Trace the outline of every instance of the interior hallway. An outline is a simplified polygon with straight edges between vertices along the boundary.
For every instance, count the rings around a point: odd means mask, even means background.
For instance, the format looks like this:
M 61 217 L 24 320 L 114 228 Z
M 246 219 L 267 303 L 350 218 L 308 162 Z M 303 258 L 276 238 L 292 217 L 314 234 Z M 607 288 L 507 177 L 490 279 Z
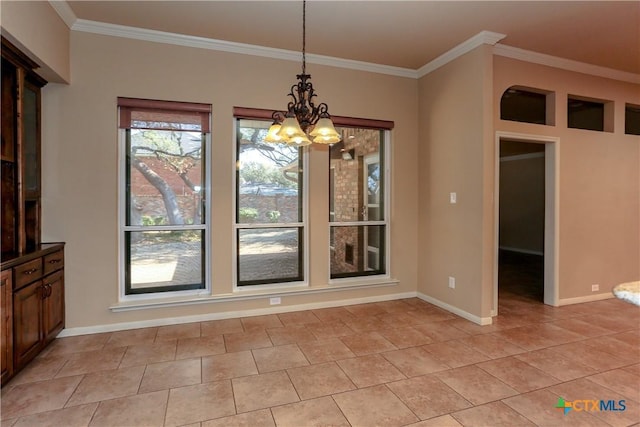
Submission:
M 37 359 L 2 390 L 2 426 L 235 426 L 294 426 L 333 425 L 337 426 L 580 425 L 628 426 L 640 421 L 640 309 L 615 299 L 556 308 L 507 292 L 500 294 L 500 315 L 492 325 L 481 327 L 416 298 L 281 314 L 158 327 L 56 339 Z M 560 396 L 568 401 L 582 399 L 626 400 L 625 412 L 568 412 L 555 407 Z

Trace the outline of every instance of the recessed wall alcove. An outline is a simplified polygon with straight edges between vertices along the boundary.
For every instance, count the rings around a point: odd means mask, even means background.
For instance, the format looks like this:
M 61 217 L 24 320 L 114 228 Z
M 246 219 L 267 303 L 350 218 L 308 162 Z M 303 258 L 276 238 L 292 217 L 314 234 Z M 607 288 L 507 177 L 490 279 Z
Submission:
M 505 120 L 553 126 L 555 123 L 555 93 L 539 89 L 516 86 L 512 86 L 505 91 L 502 95 L 500 103 L 500 116 L 501 120 Z

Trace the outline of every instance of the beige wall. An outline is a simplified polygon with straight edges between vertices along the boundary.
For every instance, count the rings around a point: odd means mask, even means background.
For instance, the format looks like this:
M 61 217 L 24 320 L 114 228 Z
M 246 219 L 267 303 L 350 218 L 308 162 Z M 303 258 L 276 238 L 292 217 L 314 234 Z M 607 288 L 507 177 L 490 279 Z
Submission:
M 536 157 L 511 159 L 501 157 L 499 177 L 499 219 L 500 223 L 499 236 L 499 242 L 500 248 L 511 249 L 542 254 L 544 253 L 545 184 L 545 161 L 543 153 L 537 153 Z
M 299 71 L 300 63 L 74 32 L 71 37 L 73 80 L 71 85 L 47 85 L 44 92 L 43 117 L 43 241 L 66 240 L 67 327 L 80 327 L 270 307 L 267 298 L 115 313 L 108 310 L 118 299 L 117 153 L 116 102 L 118 96 L 211 103 L 213 107 L 212 151 L 212 286 L 216 296 L 232 292 L 232 271 L 234 260 L 232 250 L 234 150 L 232 106 L 282 109 L 288 100 L 286 94 Z M 282 305 L 317 303 L 415 291 L 417 275 L 417 187 L 417 82 L 412 79 L 313 65 L 309 67 L 319 99 L 328 103 L 333 114 L 396 121 L 392 144 L 391 273 L 400 285 L 358 290 L 282 297 Z M 326 289 L 328 280 L 328 155 L 326 149 L 312 148 L 310 162 L 310 286 L 314 289 Z
M 600 292 L 609 292 L 617 283 L 640 279 L 640 137 L 624 134 L 624 103 L 640 104 L 640 86 L 552 68 L 497 56 L 494 60 L 494 123 L 496 131 L 557 137 L 559 149 L 559 296 L 561 300 L 591 296 L 591 284 L 600 284 Z M 499 101 L 503 91 L 514 85 L 537 88 L 555 92 L 555 126 L 546 126 L 499 120 Z M 613 101 L 614 132 L 599 132 L 567 128 L 567 94 Z
M 491 116 L 485 112 L 491 109 L 491 48 L 483 45 L 453 61 L 420 79 L 419 84 L 420 107 L 419 190 L 420 215 L 419 224 L 419 252 L 418 292 L 458 308 L 478 317 L 490 317 L 491 304 L 489 300 L 492 276 L 483 264 L 492 260 L 492 252 L 485 251 L 493 232 L 493 224 L 486 221 L 490 206 L 486 201 L 486 193 L 491 190 L 493 184 L 487 180 L 486 169 L 493 166 L 490 153 L 493 142 L 491 135 Z M 456 289 L 450 289 L 447 284 L 449 275 L 456 279 Z M 451 192 L 457 193 L 457 204 L 451 204 L 448 199 Z
M 41 66 L 36 72 L 51 82 L 70 82 L 70 63 L 69 44 L 70 30 L 50 5 L 48 1 L 2 1 L 0 8 L 2 35 L 12 42 Z
M 606 293 L 617 283 L 638 279 L 640 275 L 640 148 L 638 137 L 624 134 L 624 103 L 639 104 L 640 91 L 637 85 L 565 71 L 495 56 L 487 65 L 488 47 L 482 46 L 420 79 L 419 86 L 420 120 L 419 177 L 420 199 L 418 292 L 482 318 L 490 315 L 494 296 L 495 252 L 495 164 L 496 152 L 495 131 L 559 138 L 559 267 L 558 284 L 560 301 L 592 297 L 591 284 L 599 284 L 601 292 Z M 499 120 L 499 101 L 504 90 L 513 85 L 550 90 L 556 93 L 555 126 L 545 126 Z M 566 129 L 566 99 L 569 94 L 614 101 L 614 133 Z M 458 204 L 449 204 L 449 192 L 457 192 Z M 456 289 L 448 289 L 448 275 L 456 278 Z

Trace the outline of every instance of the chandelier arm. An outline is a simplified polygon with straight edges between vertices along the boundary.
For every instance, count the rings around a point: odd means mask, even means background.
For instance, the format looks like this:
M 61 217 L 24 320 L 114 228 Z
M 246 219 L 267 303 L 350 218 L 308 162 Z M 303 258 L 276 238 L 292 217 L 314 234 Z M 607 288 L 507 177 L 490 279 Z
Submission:
M 297 107 L 300 103 L 301 105 L 301 100 L 300 91 L 298 87 L 298 84 L 294 84 L 291 88 L 290 93 L 287 95 L 290 96 L 292 100 L 288 102 L 287 109 L 288 109 L 288 113 L 293 114 L 295 117 L 296 113 Z M 297 92 L 298 96 L 295 96 Z
M 281 124 L 285 117 L 285 113 L 284 113 L 280 111 L 274 111 L 272 114 L 272 118 L 274 121 L 274 123 L 278 123 Z
M 317 108 L 316 107 L 316 112 L 314 124 L 321 118 L 330 118 L 330 115 L 328 111 L 328 106 L 327 104 L 323 102 L 323 103 L 319 104 Z

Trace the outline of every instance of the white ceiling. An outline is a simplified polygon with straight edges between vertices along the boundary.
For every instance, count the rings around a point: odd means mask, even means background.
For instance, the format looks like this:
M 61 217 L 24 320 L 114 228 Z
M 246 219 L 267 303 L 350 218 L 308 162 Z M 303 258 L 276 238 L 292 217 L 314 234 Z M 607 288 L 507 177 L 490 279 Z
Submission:
M 640 75 L 640 2 L 636 1 L 403 1 L 332 1 L 314 0 L 307 3 L 307 53 L 413 69 L 417 69 L 482 31 L 490 31 L 507 35 L 500 43 L 527 50 Z M 302 42 L 302 1 L 183 1 L 67 1 L 77 19 L 108 23 L 296 51 L 300 51 Z

